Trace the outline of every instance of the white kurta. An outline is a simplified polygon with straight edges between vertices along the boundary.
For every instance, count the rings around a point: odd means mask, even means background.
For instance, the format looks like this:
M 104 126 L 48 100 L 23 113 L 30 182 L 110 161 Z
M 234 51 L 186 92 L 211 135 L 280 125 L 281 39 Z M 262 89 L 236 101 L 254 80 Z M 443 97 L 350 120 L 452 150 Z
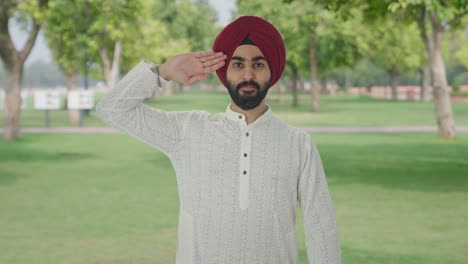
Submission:
M 97 105 L 97 114 L 108 124 L 134 137 L 159 150 L 169 157 L 176 173 L 180 202 L 176 260 L 176 264 L 275 264 L 297 264 L 298 248 L 295 231 L 296 205 L 298 201 L 302 210 L 309 264 L 341 263 L 338 230 L 326 179 L 318 150 L 306 131 L 290 126 L 275 117 L 270 108 L 254 122 L 247 125 L 245 115 L 233 111 L 229 104 L 224 113 L 211 114 L 206 111 L 166 111 L 149 107 L 144 103 L 144 99 L 150 98 L 157 87 L 157 75 L 151 71 L 152 63 L 144 59 L 124 77 Z M 161 78 L 163 86 L 168 83 Z

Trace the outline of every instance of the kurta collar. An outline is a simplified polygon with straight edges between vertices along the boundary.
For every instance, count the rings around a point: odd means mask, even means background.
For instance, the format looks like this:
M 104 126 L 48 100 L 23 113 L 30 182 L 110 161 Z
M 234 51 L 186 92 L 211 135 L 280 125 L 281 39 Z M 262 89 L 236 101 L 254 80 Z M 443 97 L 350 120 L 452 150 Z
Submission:
M 231 109 L 231 104 L 233 103 L 229 103 L 226 109 L 225 113 L 226 117 L 236 122 L 240 122 L 244 124 L 246 124 L 246 116 L 243 114 L 235 111 Z M 268 120 L 273 116 L 271 108 L 268 104 L 265 105 L 268 107 L 267 111 L 257 118 L 254 122 L 249 124 L 249 126 L 255 124 Z

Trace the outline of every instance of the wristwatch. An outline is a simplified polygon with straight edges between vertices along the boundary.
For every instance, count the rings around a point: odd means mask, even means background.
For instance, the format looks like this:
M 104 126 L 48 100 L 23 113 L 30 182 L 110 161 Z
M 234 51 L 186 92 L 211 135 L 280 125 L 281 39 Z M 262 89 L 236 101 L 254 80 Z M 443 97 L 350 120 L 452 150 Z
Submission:
M 160 79 L 161 77 L 160 78 L 159 67 L 160 65 L 159 64 L 155 64 L 150 61 L 145 59 L 144 61 L 149 64 L 150 64 L 150 67 L 151 71 L 157 74 L 157 81 L 159 88 L 162 88 L 162 84 Z
M 162 86 L 160 78 L 159 68 L 159 64 L 158 63 L 155 67 L 156 72 L 158 77 L 157 79 L 158 85 L 161 89 L 162 87 Z

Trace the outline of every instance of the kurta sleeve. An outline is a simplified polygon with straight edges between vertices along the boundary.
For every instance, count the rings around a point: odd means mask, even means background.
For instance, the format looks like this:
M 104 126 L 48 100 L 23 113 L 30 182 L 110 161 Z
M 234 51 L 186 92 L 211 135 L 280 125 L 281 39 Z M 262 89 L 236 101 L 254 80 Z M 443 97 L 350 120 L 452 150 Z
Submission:
M 307 133 L 306 150 L 303 158 L 304 164 L 300 176 L 298 186 L 298 199 L 302 212 L 308 259 L 310 264 L 337 264 L 341 263 L 341 252 L 337 226 L 327 182 L 319 153 L 317 148 Z
M 184 137 L 184 131 L 187 130 L 187 123 L 194 111 L 166 111 L 150 107 L 143 103 L 145 99 L 152 97 L 153 93 L 158 86 L 158 76 L 151 69 L 154 64 L 146 60 L 142 60 L 117 83 L 116 87 L 107 94 L 104 97 L 96 106 L 96 113 L 105 123 L 159 150 L 170 157 L 175 154 Z M 168 82 L 161 78 L 161 85 L 165 86 Z

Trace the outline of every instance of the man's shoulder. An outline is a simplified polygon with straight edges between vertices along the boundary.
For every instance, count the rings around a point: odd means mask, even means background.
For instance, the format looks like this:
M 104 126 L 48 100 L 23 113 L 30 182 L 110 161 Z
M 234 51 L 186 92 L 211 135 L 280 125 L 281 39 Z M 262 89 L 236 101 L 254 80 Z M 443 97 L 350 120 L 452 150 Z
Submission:
M 286 130 L 289 134 L 294 134 L 297 139 L 303 144 L 306 145 L 315 144 L 315 142 L 308 131 L 303 127 L 294 126 L 287 123 L 280 119 L 275 116 L 274 115 L 274 119 L 277 123 L 281 127 Z
M 273 115 L 273 118 L 278 125 L 284 129 L 290 132 L 295 133 L 302 136 L 307 135 L 307 136 L 309 135 L 307 131 L 304 128 L 291 125 L 280 119 L 275 115 Z
M 173 115 L 188 116 L 192 118 L 198 118 L 207 116 L 212 114 L 204 110 L 183 110 L 181 111 L 164 111 L 166 112 Z

